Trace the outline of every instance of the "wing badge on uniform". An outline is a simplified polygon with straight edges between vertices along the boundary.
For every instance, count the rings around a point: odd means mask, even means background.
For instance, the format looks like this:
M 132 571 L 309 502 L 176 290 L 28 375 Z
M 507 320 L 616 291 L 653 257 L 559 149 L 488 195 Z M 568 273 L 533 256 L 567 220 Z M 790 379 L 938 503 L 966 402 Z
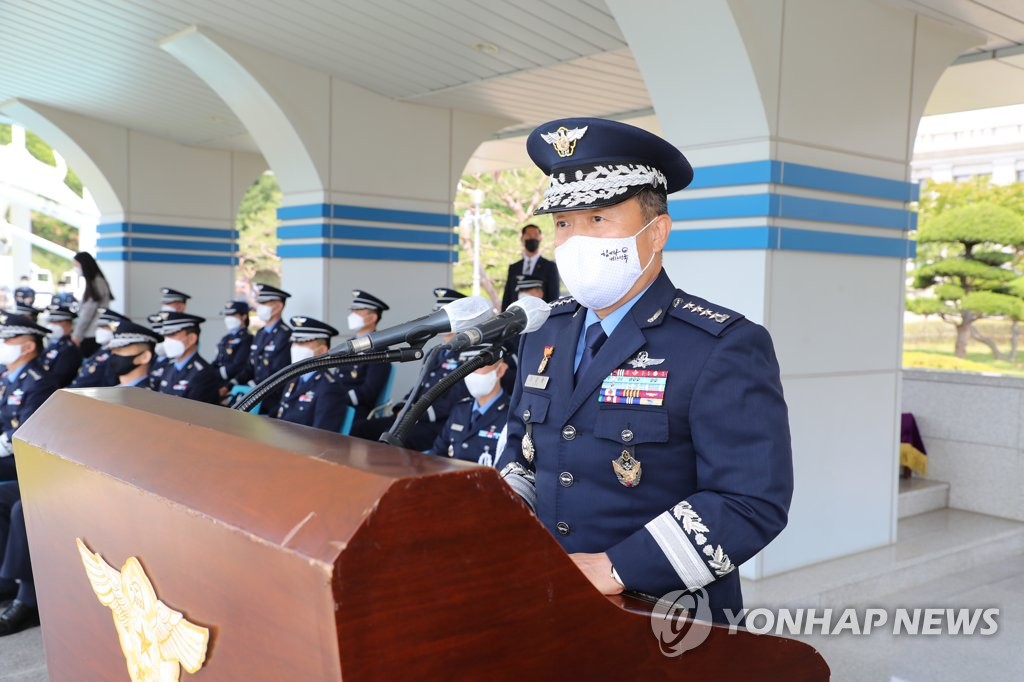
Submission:
M 178 682 L 180 674 L 179 665 L 191 674 L 197 672 L 205 662 L 209 639 L 209 630 L 189 622 L 181 613 L 170 608 L 157 598 L 153 586 L 136 557 L 128 557 L 119 573 L 97 553 L 90 551 L 80 538 L 75 539 L 90 583 L 100 603 L 110 609 L 132 682 Z
M 642 369 L 651 366 L 661 365 L 666 359 L 662 359 L 650 358 L 648 352 L 645 350 L 639 352 L 634 358 L 628 361 L 631 366 L 638 369 Z
M 611 460 L 613 470 L 619 483 L 628 488 L 636 487 L 640 481 L 642 473 L 642 465 L 640 461 L 634 458 L 629 449 L 624 449 L 618 458 Z

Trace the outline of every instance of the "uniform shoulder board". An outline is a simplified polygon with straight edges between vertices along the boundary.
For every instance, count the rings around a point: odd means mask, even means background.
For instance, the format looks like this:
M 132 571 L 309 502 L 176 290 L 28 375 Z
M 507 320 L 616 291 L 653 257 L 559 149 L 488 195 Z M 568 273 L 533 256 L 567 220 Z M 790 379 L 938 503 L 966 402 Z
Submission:
M 28 368 L 27 372 L 32 379 L 37 381 L 42 378 L 42 374 L 38 373 L 34 369 Z
M 467 403 L 472 401 L 473 399 L 470 395 L 469 397 L 465 397 L 459 400 L 458 403 Z
M 205 368 L 205 364 L 201 361 L 197 359 L 194 363 L 194 366 L 196 370 L 202 370 Z
M 744 318 L 743 315 L 732 310 L 719 306 L 700 298 L 686 294 L 686 293 L 678 289 L 671 305 L 670 315 L 676 318 L 700 328 L 714 336 L 720 336 L 725 330 Z
M 573 297 L 569 296 L 556 300 L 550 304 L 550 315 L 555 315 L 573 312 L 580 306 Z

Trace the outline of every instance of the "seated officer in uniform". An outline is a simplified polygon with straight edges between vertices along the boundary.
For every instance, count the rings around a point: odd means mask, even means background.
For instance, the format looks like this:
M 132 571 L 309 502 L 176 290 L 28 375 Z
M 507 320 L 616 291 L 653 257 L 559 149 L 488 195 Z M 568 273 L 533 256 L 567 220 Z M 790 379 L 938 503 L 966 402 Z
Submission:
M 249 358 L 252 368 L 251 384 L 257 385 L 273 374 L 290 364 L 290 340 L 291 330 L 283 321 L 282 316 L 286 299 L 290 297 L 289 293 L 267 284 L 256 283 L 257 318 L 265 324 L 255 335 L 252 344 Z M 276 415 L 281 393 L 275 391 L 265 397 L 261 404 L 260 414 Z
M 59 388 L 67 387 L 75 378 L 80 368 L 82 361 L 80 348 L 71 341 L 71 333 L 73 329 L 73 322 L 78 315 L 67 307 L 52 305 L 47 308 L 47 327 L 50 331 L 48 344 L 45 349 L 42 362 L 44 370 L 51 374 Z
M 335 368 L 313 370 L 291 380 L 287 385 L 281 397 L 276 417 L 285 421 L 338 432 L 344 420 L 348 401 L 338 380 Z M 321 321 L 301 316 L 294 316 L 290 318 L 292 332 L 290 342 L 290 355 L 292 363 L 326 354 L 329 349 L 330 339 L 340 334 L 337 329 Z
M 406 403 L 416 401 L 459 365 L 458 351 L 445 350 L 428 357 L 431 363 L 419 384 L 409 391 L 403 399 L 393 407 L 394 416 L 369 419 L 353 425 L 350 436 L 377 441 L 384 432 L 391 428 L 397 414 Z M 442 394 L 410 429 L 405 440 L 405 446 L 410 449 L 422 451 L 429 449 L 438 436 L 455 403 L 469 396 L 461 381 Z M 433 290 L 435 301 L 433 312 L 453 301 L 465 297 L 461 292 L 439 286 Z M 454 332 L 442 337 L 441 342 L 446 343 L 454 337 Z
M 43 368 L 41 360 L 42 344 L 49 330 L 22 316 L 0 313 L 0 364 L 7 368 L 0 380 L 0 466 L 0 481 L 17 479 L 11 439 L 17 429 L 57 388 L 55 381 Z
M 494 466 L 498 441 L 505 426 L 508 414 L 508 396 L 502 388 L 501 379 L 508 369 L 504 361 L 500 358 L 496 363 L 481 368 L 466 376 L 463 381 L 471 397 L 465 398 L 455 405 L 441 432 L 430 449 L 430 453 L 476 463 L 486 466 Z M 475 353 L 464 353 L 460 359 L 461 364 Z
M 20 489 L 16 480 L 0 482 L 0 601 L 14 600 L 0 610 L 0 636 L 6 636 L 39 625 L 38 610 L 29 554 L 29 547 L 20 496 Z
M 107 387 L 117 384 L 117 377 L 108 371 L 107 364 L 110 357 L 109 346 L 113 336 L 113 326 L 122 321 L 127 322 L 129 318 L 108 308 L 100 310 L 95 336 L 96 341 L 99 346 L 98 350 L 83 363 L 77 375 L 70 385 L 70 388 Z
M 227 332 L 218 343 L 218 351 L 213 363 L 220 376 L 221 382 L 219 394 L 222 399 L 226 397 L 233 386 L 248 383 L 252 377 L 252 366 L 249 360 L 252 349 L 253 337 L 248 329 L 249 321 L 249 304 L 243 301 L 227 301 L 221 312 Z
M 161 312 L 186 312 L 187 302 L 192 296 L 168 287 L 161 288 Z
M 340 366 L 338 376 L 345 391 L 348 404 L 356 409 L 355 424 L 363 421 L 374 407 L 386 385 L 391 371 L 389 364 L 376 363 Z M 361 290 L 353 290 L 353 299 L 347 321 L 348 329 L 358 336 L 366 335 L 376 330 L 383 312 L 389 309 L 388 305 L 374 295 Z
M 155 350 L 156 357 L 150 365 L 149 376 L 149 381 L 151 389 L 158 392 L 165 372 L 170 363 L 164 348 L 164 342 L 162 341 L 156 345 Z M 161 335 L 163 320 L 162 313 L 155 313 L 147 316 L 147 321 L 150 328 Z
M 598 119 L 562 119 L 542 125 L 528 136 L 527 152 L 551 180 L 537 214 L 553 214 L 558 270 L 572 297 L 556 302 L 545 325 L 522 339 L 519 374 L 508 421 L 507 448 L 498 462 L 505 480 L 520 494 L 597 589 L 611 595 L 626 589 L 658 596 L 677 590 L 703 590 L 715 621 L 725 621 L 724 609 L 743 608 L 737 567 L 766 546 L 786 525 L 793 484 L 789 427 L 777 359 L 767 330 L 739 314 L 676 288 L 662 268 L 662 253 L 672 227 L 666 196 L 688 186 L 694 173 L 682 153 L 656 135 L 622 123 Z
M 158 388 L 159 392 L 208 403 L 215 404 L 219 403 L 219 379 L 216 371 L 210 364 L 200 357 L 197 351 L 200 335 L 200 325 L 206 319 L 188 313 L 162 312 L 160 332 L 164 337 L 164 348 L 168 359 Z
M 149 379 L 150 365 L 155 357 L 155 345 L 164 340 L 160 334 L 144 326 L 126 320 L 115 324 L 115 331 L 109 345 L 111 357 L 108 362 L 110 373 L 118 378 L 118 385 L 122 387 L 138 387 L 151 390 Z

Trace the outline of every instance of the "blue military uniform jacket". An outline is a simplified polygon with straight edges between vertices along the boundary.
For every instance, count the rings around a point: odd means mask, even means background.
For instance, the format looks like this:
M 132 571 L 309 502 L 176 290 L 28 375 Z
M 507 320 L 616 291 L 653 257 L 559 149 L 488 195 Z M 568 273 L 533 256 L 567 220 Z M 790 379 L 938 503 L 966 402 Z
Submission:
M 241 328 L 224 335 L 218 343 L 218 351 L 213 363 L 219 374 L 223 385 L 247 384 L 253 377 L 253 368 L 250 362 L 253 342 L 253 336 L 247 329 Z
M 195 352 L 179 370 L 173 361 L 168 361 L 164 366 L 164 370 L 160 379 L 159 392 L 213 404 L 218 403 L 220 382 L 216 370 Z
M 37 357 L 16 370 L 8 370 L 0 380 L 0 429 L 10 439 L 17 429 L 58 387 L 54 378 L 44 370 L 41 359 Z M 15 374 L 13 381 L 9 380 L 11 372 Z
M 166 357 L 157 356 L 152 363 L 149 372 L 149 380 L 150 388 L 155 391 L 161 392 L 161 385 L 165 374 L 172 362 Z
M 281 397 L 279 406 L 275 416 L 282 420 L 313 427 L 338 432 L 344 420 L 348 401 L 337 378 L 337 370 L 333 368 L 325 370 L 318 370 L 308 375 L 304 375 L 292 380 L 287 386 Z
M 101 348 L 92 355 L 81 365 L 77 375 L 70 385 L 70 388 L 104 387 L 115 386 L 119 379 L 111 374 L 107 362 L 111 355 L 109 350 Z
M 291 328 L 281 319 L 269 330 L 265 327 L 257 331 L 251 344 L 250 361 L 252 368 L 252 380 L 254 384 L 258 384 L 279 370 L 291 364 L 290 347 Z M 262 414 L 276 414 L 281 394 L 275 391 L 263 399 L 261 410 Z
M 769 543 L 785 527 L 793 484 L 788 417 L 772 342 L 765 329 L 730 311 L 676 289 L 663 271 L 609 336 L 583 375 L 574 382 L 574 357 L 587 311 L 569 298 L 554 303 L 551 316 L 539 331 L 525 336 L 520 349 L 520 371 L 508 421 L 507 446 L 498 463 L 507 482 L 534 508 L 540 520 L 568 552 L 607 553 L 627 589 L 660 596 L 675 590 L 704 588 L 715 620 L 723 620 L 722 609 L 743 607 L 737 568 Z
M 74 344 L 68 336 L 64 336 L 48 344 L 41 359 L 44 370 L 51 374 L 54 378 L 58 388 L 69 386 L 76 376 L 82 363 L 82 355 L 78 346 Z
M 473 414 L 475 400 L 471 397 L 463 399 L 455 405 L 448 419 L 430 451 L 432 454 L 450 457 L 487 466 L 494 466 L 498 442 L 507 420 L 509 400 L 507 395 L 499 394 L 498 398 L 481 414 Z
M 443 350 L 432 356 L 430 365 L 420 384 L 410 390 L 403 400 L 408 402 L 417 400 L 459 366 L 459 351 Z M 435 423 L 439 429 L 443 426 L 456 403 L 469 397 L 468 391 L 465 386 L 464 382 L 459 382 L 442 394 L 426 411 L 419 421 Z
M 365 419 L 369 413 L 374 407 L 386 385 L 391 371 L 390 365 L 379 363 L 377 364 L 364 364 L 348 365 L 338 368 L 338 377 L 348 404 L 354 407 L 356 412 L 355 420 Z

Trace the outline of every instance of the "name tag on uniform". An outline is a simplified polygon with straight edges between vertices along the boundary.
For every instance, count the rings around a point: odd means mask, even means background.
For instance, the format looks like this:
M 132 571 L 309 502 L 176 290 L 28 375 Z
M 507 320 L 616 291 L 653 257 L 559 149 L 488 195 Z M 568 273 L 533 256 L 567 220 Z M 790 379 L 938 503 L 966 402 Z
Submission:
M 529 374 L 525 382 L 526 387 L 545 390 L 550 377 L 536 374 Z
M 456 424 L 452 423 L 450 427 L 451 431 L 462 432 L 464 429 L 464 425 L 460 424 Z

